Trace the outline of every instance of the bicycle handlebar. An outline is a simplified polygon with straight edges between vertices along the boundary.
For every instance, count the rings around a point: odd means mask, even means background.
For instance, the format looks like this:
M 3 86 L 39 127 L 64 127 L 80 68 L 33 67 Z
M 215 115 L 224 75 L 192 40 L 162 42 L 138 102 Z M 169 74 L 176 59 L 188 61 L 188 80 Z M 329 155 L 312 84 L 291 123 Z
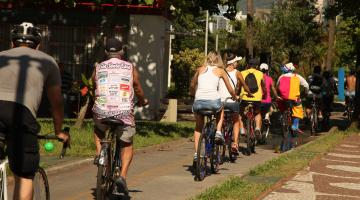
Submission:
M 59 140 L 57 141 L 62 142 L 64 141 L 63 140 L 59 138 L 55 135 L 38 135 L 37 138 L 41 140 L 41 139 L 54 140 Z M 64 143 L 63 144 L 63 146 L 60 154 L 59 157 L 61 159 L 65 156 L 66 152 L 66 149 L 69 148 L 68 142 Z M 70 131 L 69 127 L 65 127 L 64 130 L 66 132 L 70 133 Z

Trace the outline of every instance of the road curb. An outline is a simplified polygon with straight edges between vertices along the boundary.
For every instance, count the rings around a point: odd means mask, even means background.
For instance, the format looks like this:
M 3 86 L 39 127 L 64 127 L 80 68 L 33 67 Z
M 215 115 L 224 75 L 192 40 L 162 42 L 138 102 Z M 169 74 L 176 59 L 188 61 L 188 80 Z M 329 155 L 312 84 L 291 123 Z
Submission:
M 46 169 L 45 170 L 47 174 L 53 174 L 64 170 L 73 168 L 74 167 L 78 167 L 85 164 L 90 164 L 95 159 L 91 158 L 85 158 L 87 159 L 82 159 L 74 161 L 70 163 L 67 163 L 53 166 Z

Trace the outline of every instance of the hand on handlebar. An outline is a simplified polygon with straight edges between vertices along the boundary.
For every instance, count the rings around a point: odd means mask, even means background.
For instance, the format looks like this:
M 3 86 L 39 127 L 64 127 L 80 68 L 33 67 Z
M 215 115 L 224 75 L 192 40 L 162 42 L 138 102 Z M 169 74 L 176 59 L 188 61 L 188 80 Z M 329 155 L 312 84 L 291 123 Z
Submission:
M 148 99 L 144 98 L 143 101 L 138 101 L 136 104 L 136 106 L 141 107 L 149 105 L 149 103 Z
M 247 93 L 247 97 L 251 98 L 255 96 L 254 95 L 250 93 Z
M 70 137 L 71 139 L 69 132 L 68 132 L 65 130 L 62 131 L 58 134 L 56 135 L 59 140 L 63 143 L 68 145 L 69 147 L 70 145 Z

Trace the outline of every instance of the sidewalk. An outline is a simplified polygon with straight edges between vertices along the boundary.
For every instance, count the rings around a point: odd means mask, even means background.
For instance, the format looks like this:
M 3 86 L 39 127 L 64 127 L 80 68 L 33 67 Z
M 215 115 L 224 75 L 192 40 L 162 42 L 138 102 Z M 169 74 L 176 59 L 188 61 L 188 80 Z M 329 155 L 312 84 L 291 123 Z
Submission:
M 264 200 L 290 200 L 288 199 L 304 200 L 360 200 L 360 135 L 356 135 L 345 139 L 342 143 L 337 146 L 331 151 L 322 157 L 312 162 L 309 167 L 299 172 L 292 178 L 281 185 L 265 197 Z

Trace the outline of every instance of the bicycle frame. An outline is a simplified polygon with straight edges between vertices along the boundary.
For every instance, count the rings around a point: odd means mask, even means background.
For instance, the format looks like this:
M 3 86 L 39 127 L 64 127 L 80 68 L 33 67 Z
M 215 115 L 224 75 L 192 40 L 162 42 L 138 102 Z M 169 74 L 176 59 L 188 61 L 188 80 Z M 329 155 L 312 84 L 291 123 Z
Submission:
M 0 200 L 6 200 L 8 199 L 7 188 L 7 179 L 6 166 L 9 160 L 5 159 L 1 161 L 0 166 Z
M 204 134 L 206 139 L 206 143 L 205 145 L 206 149 L 205 150 L 207 158 L 210 158 L 210 156 L 212 152 L 213 147 L 211 141 L 211 139 L 213 139 L 215 131 L 214 132 L 216 125 L 216 118 L 211 115 L 212 116 L 206 116 L 207 122 L 205 125 L 205 126 L 204 130 L 202 134 Z

